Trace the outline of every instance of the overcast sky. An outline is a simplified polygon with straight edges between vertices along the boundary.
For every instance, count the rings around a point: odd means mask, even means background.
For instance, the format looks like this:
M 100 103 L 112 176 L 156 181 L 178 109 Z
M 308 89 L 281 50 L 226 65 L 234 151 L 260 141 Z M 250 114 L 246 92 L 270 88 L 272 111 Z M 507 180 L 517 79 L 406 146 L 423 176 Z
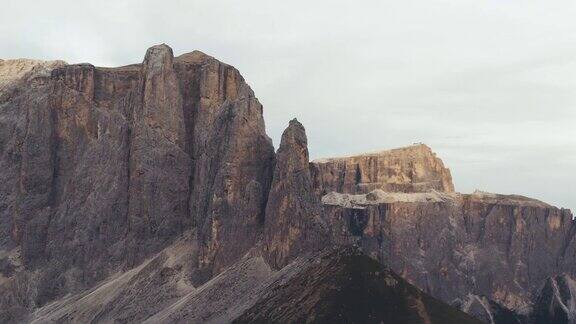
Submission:
M 267 129 L 276 144 L 289 119 L 296 117 L 307 127 L 311 158 L 343 155 L 371 150 L 393 148 L 422 141 L 432 147 L 450 168 L 458 191 L 470 192 L 476 189 L 505 193 L 516 193 L 538 198 L 561 207 L 576 208 L 576 0 L 418 0 L 340 1 L 238 1 L 118 1 L 52 1 L 0 0 L 0 58 L 62 59 L 70 63 L 88 62 L 102 66 L 118 66 L 142 61 L 146 48 L 157 43 L 167 43 L 179 54 L 199 49 L 239 69 L 264 105 Z

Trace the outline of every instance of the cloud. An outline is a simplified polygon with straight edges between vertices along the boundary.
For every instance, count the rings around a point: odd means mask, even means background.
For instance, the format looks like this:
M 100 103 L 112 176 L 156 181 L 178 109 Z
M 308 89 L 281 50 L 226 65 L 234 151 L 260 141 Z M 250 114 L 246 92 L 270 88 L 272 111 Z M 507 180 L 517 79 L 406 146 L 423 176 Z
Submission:
M 0 14 L 0 58 L 23 57 L 66 60 L 71 63 L 89 62 L 106 67 L 140 62 L 147 47 L 163 42 L 172 46 L 177 54 L 199 49 L 237 67 L 252 86 L 265 108 L 267 127 L 276 144 L 289 118 L 298 117 L 307 128 L 312 157 L 331 156 L 424 142 L 433 147 L 453 171 L 457 189 L 466 192 L 476 188 L 532 196 L 560 206 L 576 208 L 576 126 L 576 34 L 576 3 L 572 1 L 448 0 L 313 1 L 197 1 L 47 1 L 4 0 Z

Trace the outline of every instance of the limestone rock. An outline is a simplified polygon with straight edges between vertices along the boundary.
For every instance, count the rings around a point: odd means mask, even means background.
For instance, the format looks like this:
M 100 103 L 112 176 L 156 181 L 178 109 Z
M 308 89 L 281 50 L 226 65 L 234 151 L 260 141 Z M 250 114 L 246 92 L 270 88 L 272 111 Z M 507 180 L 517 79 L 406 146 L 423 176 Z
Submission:
M 307 145 L 307 139 L 304 127 L 294 118 L 283 133 L 280 146 L 277 152 L 272 185 L 269 193 L 266 211 L 264 243 L 268 260 L 274 267 L 281 268 L 297 255 L 307 251 L 317 249 L 328 243 L 328 232 L 325 224 L 321 217 L 320 203 L 312 191 L 312 181 L 308 165 L 309 157 Z
M 141 69 L 140 78 L 135 97 L 131 104 L 131 112 L 132 126 L 130 131 L 129 170 L 129 200 L 128 223 L 130 243 L 127 252 L 137 265 L 150 249 L 156 251 L 174 237 L 183 232 L 190 226 L 188 204 L 190 182 L 182 179 L 189 179 L 191 171 L 191 160 L 185 149 L 187 139 L 184 118 L 183 101 L 176 72 L 174 67 L 172 50 L 167 45 L 159 45 L 148 49 Z M 147 249 L 137 249 L 143 244 Z
M 116 68 L 100 68 L 87 64 L 67 65 L 62 62 L 10 60 L 0 62 L 0 180 L 4 183 L 0 190 L 0 290 L 0 319 L 18 320 L 28 312 L 62 296 L 87 289 L 113 274 L 139 265 L 189 231 L 193 231 L 197 246 L 187 265 L 192 282 L 204 282 L 239 259 L 254 246 L 263 229 L 264 211 L 271 178 L 274 156 L 272 144 L 265 131 L 261 105 L 237 70 L 201 52 L 195 52 L 175 58 L 169 46 L 160 45 L 149 48 L 143 63 Z
M 414 198 L 394 201 L 376 203 L 366 199 L 354 198 L 355 204 L 351 206 L 348 199 L 340 199 L 341 204 L 334 203 L 333 199 L 324 205 L 324 213 L 336 241 L 359 245 L 369 255 L 388 265 L 401 276 L 433 296 L 449 303 L 466 299 L 468 295 L 486 296 L 490 301 L 526 317 L 536 302 L 541 285 L 551 276 L 574 271 L 571 267 L 576 261 L 574 255 L 567 252 L 566 247 L 574 244 L 574 222 L 570 211 L 553 207 L 538 201 L 519 196 L 509 196 L 476 193 L 471 195 L 452 194 L 441 200 L 420 200 L 421 193 L 413 193 Z
M 310 165 L 312 173 L 315 191 L 321 196 L 332 191 L 342 193 L 357 193 L 362 194 L 378 189 L 389 192 L 424 192 L 432 190 L 447 192 L 453 192 L 454 188 L 450 172 L 427 145 L 419 144 L 403 148 L 340 158 L 321 159 L 313 161 Z
M 200 243 L 197 278 L 199 282 L 209 279 L 212 275 L 217 274 L 252 248 L 261 234 L 264 221 L 264 211 L 271 181 L 274 156 L 274 150 L 271 139 L 266 135 L 262 107 L 253 92 L 236 69 L 200 52 L 196 51 L 176 58 L 176 65 L 184 98 L 184 112 L 189 122 L 188 147 L 192 161 L 189 207 L 191 219 L 198 232 Z

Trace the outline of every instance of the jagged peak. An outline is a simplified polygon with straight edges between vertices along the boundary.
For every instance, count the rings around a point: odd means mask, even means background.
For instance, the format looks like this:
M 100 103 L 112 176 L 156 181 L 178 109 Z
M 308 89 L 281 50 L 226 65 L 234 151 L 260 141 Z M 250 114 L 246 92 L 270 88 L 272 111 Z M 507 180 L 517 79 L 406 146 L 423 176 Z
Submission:
M 323 194 L 333 191 L 345 193 L 367 193 L 375 189 L 382 189 L 386 191 L 415 192 L 425 192 L 433 189 L 446 192 L 454 192 L 454 187 L 449 169 L 445 167 L 443 161 L 437 157 L 430 147 L 421 143 L 400 148 L 370 152 L 344 157 L 317 159 L 311 162 L 310 166 L 314 171 L 316 181 Z
M 305 129 L 303 125 L 295 118 L 290 121 L 288 127 L 283 131 L 280 147 L 296 142 L 298 144 L 302 146 L 307 146 L 307 138 Z

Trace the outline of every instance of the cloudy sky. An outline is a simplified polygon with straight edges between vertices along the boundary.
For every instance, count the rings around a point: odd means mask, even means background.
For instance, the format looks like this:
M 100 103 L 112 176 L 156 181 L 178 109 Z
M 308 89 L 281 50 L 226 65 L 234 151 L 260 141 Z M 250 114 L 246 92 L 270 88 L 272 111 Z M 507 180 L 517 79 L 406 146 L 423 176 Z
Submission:
M 70 63 L 90 62 L 102 66 L 117 66 L 141 61 L 147 47 L 159 43 L 167 43 L 179 54 L 199 49 L 237 67 L 253 88 L 264 106 L 268 132 L 276 144 L 289 119 L 296 117 L 307 127 L 312 158 L 343 155 L 370 150 L 393 148 L 422 141 L 432 147 L 451 169 L 457 190 L 467 193 L 477 189 L 495 192 L 529 195 L 559 206 L 576 209 L 576 6 L 574 0 L 472 0 L 280 1 L 265 0 L 225 1 L 214 0 L 160 1 L 49 1 L 1 0 L 0 23 L 0 58 L 62 59 Z

